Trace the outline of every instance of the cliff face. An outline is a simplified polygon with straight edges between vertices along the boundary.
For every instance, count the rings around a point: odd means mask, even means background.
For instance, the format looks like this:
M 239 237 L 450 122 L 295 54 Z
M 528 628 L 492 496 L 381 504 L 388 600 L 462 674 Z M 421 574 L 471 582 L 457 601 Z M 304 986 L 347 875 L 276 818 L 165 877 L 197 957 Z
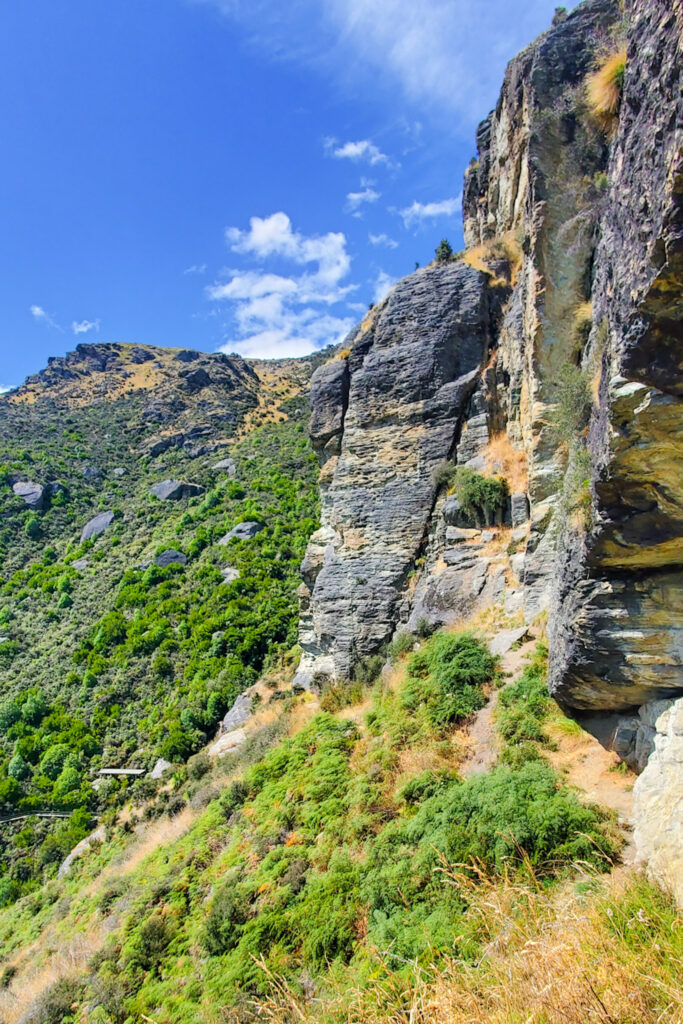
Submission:
M 434 470 L 455 451 L 463 412 L 475 388 L 492 339 L 485 274 L 463 264 L 451 263 L 417 272 L 396 286 L 384 304 L 368 316 L 358 331 L 350 355 L 321 367 L 312 377 L 312 441 L 321 458 L 322 526 L 312 539 L 303 568 L 301 644 L 304 654 L 298 677 L 299 685 L 310 685 L 316 676 L 344 678 L 360 658 L 373 653 L 392 635 L 407 600 L 408 576 L 422 547 L 431 516 L 437 488 L 433 478 Z
M 669 727 L 658 729 L 657 719 L 682 690 L 680 623 L 683 547 L 680 396 L 683 287 L 683 103 L 681 91 L 681 3 L 677 0 L 586 1 L 568 15 L 558 10 L 552 28 L 509 64 L 498 104 L 477 132 L 478 157 L 466 174 L 463 205 L 467 249 L 456 262 L 436 263 L 404 280 L 349 338 L 350 353 L 321 368 L 313 378 L 311 433 L 322 463 L 323 527 L 313 538 L 303 567 L 300 686 L 346 677 L 360 659 L 377 651 L 396 629 L 413 631 L 467 619 L 478 607 L 495 604 L 528 622 L 547 611 L 551 692 L 569 708 L 614 713 L 614 748 L 641 769 L 657 735 L 664 763 Z M 479 522 L 446 493 L 433 469 L 443 461 L 507 478 L 512 499 L 497 521 Z M 610 56 L 626 48 L 626 64 L 616 110 L 608 117 L 589 100 L 589 78 Z M 643 715 L 619 720 L 617 712 L 641 707 Z
M 683 475 L 681 468 L 683 357 L 683 109 L 680 5 L 639 1 L 630 10 L 626 71 L 619 121 L 610 150 L 607 194 L 595 253 L 592 291 L 593 327 L 583 359 L 594 375 L 596 395 L 587 444 L 592 458 L 593 529 L 584 533 L 568 532 L 558 553 L 561 576 L 551 618 L 553 659 L 551 689 L 574 706 L 623 707 L 670 694 L 682 686 L 680 609 L 683 605 Z

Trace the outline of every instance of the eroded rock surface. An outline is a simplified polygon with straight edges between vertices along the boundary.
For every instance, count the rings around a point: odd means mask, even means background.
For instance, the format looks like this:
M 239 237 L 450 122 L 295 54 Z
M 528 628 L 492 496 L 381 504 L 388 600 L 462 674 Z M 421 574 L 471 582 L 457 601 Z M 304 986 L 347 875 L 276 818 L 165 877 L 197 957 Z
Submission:
M 655 724 L 654 749 L 643 772 L 636 781 L 634 788 L 634 838 L 638 859 L 648 863 L 651 874 L 674 893 L 679 905 L 683 906 L 683 784 L 683 698 L 666 703 Z
M 336 359 L 314 373 L 311 390 L 313 443 L 321 457 L 322 527 L 312 540 L 304 567 L 301 642 L 305 653 L 296 683 L 307 686 L 317 676 L 345 676 L 355 660 L 369 654 L 392 635 L 397 619 L 397 609 L 411 568 L 425 537 L 437 491 L 433 470 L 454 451 L 461 418 L 488 354 L 491 337 L 485 275 L 463 264 L 450 263 L 423 269 L 398 284 L 361 330 L 347 359 Z

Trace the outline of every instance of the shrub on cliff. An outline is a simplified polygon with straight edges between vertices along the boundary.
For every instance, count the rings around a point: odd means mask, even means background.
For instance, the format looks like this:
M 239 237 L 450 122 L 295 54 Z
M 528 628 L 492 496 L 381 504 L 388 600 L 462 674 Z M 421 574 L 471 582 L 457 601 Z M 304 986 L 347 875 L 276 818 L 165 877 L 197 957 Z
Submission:
M 443 238 L 436 249 L 435 254 L 437 262 L 449 262 L 453 257 L 453 251 L 451 246 L 447 239 Z
M 508 494 L 507 482 L 501 477 L 487 477 L 465 467 L 458 467 L 452 477 L 452 488 L 459 502 L 461 509 L 465 516 L 472 518 L 479 526 L 492 525 L 501 520 Z

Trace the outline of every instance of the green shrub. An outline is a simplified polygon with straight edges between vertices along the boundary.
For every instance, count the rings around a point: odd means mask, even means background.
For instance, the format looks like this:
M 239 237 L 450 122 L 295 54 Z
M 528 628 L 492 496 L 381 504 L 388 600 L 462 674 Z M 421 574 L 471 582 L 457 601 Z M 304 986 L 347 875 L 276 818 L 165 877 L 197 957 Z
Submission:
M 437 773 L 431 770 L 427 770 L 410 779 L 402 786 L 397 795 L 399 799 L 404 801 L 408 804 L 416 805 L 433 796 L 443 787 L 454 779 L 449 772 L 441 772 Z
M 145 970 L 153 970 L 159 965 L 168 947 L 174 936 L 175 930 L 171 923 L 159 913 L 155 912 L 145 920 L 138 930 L 135 944 L 138 961 Z
M 81 999 L 82 987 L 75 979 L 67 978 L 61 978 L 49 986 L 34 1002 L 26 1013 L 21 1018 L 24 1024 L 67 1024 L 75 1019 L 75 1013 L 72 1008 Z
M 389 656 L 393 661 L 412 651 L 415 645 L 415 637 L 412 633 L 400 632 L 395 636 L 390 645 L 388 651 Z
M 229 817 L 245 803 L 250 798 L 250 787 L 243 779 L 237 779 L 232 781 L 220 798 L 219 802 L 226 816 Z
M 238 885 L 236 877 L 231 877 L 219 889 L 212 902 L 202 936 L 202 945 L 209 955 L 217 956 L 232 950 L 238 943 L 250 913 L 250 904 L 247 892 Z
M 463 514 L 467 517 L 474 520 L 478 526 L 492 525 L 502 520 L 508 495 L 508 487 L 505 479 L 487 477 L 465 467 L 457 467 L 452 478 L 452 489 L 456 496 Z
M 437 633 L 409 658 L 407 670 L 408 678 L 401 693 L 402 704 L 412 712 L 424 703 L 428 718 L 433 726 L 440 728 L 460 722 L 485 705 L 482 685 L 492 680 L 495 670 L 495 661 L 482 641 L 468 633 L 453 634 Z
M 381 655 L 372 655 L 358 661 L 354 666 L 352 670 L 352 681 L 360 683 L 364 685 L 370 685 L 378 678 L 385 663 L 385 658 Z
M 534 659 L 524 670 L 518 681 L 501 689 L 497 714 L 497 729 L 508 745 L 527 744 L 537 742 L 546 743 L 543 725 L 551 706 L 551 701 L 548 695 L 546 683 L 547 647 L 539 643 Z
M 443 238 L 440 242 L 435 251 L 435 254 L 437 262 L 449 262 L 453 257 L 453 251 L 451 246 L 447 239 Z
M 591 408 L 591 398 L 590 383 L 587 376 L 577 365 L 566 364 L 558 371 L 555 388 L 555 399 L 549 431 L 557 444 L 568 445 L 575 441 L 587 426 Z

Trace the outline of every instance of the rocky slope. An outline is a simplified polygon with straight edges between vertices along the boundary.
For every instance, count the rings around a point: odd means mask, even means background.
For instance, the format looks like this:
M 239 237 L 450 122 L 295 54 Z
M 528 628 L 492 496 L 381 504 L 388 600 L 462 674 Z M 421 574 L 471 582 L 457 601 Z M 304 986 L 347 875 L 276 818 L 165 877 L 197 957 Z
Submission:
M 399 283 L 350 337 L 348 354 L 313 375 L 311 437 L 321 460 L 322 527 L 311 540 L 303 568 L 300 685 L 305 687 L 347 677 L 397 631 L 415 631 L 465 619 L 478 607 L 497 604 L 518 621 L 548 614 L 551 692 L 567 707 L 611 716 L 605 730 L 621 756 L 642 770 L 658 730 L 659 764 L 676 731 L 677 712 L 667 712 L 667 727 L 654 722 L 683 691 L 680 631 L 682 566 L 681 381 L 681 172 L 683 149 L 680 4 L 652 0 L 587 0 L 569 14 L 558 8 L 552 28 L 510 63 L 496 108 L 478 129 L 478 158 L 467 171 L 464 190 L 465 252 L 452 261 L 436 263 Z M 507 479 L 510 498 L 497 519 L 464 507 L 456 466 Z M 591 77 L 624 48 L 626 70 L 611 82 L 617 98 L 607 114 L 591 96 Z M 681 835 L 681 802 L 673 796 L 657 827 Z M 640 802 L 641 827 L 649 815 L 646 796 Z

